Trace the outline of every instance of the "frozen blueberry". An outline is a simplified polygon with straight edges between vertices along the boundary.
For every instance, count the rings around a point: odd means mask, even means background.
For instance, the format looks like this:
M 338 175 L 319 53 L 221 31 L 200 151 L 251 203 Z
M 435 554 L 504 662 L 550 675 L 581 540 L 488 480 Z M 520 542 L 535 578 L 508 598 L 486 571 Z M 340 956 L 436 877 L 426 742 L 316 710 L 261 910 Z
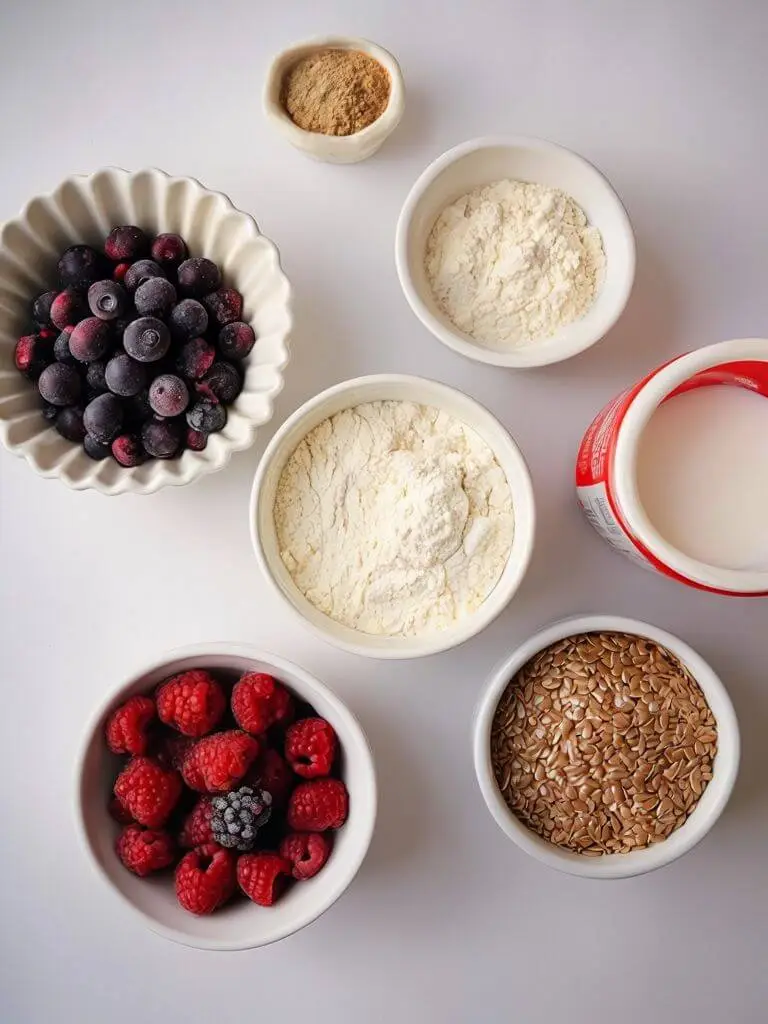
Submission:
M 241 375 L 232 364 L 218 360 L 195 387 L 201 396 L 210 400 L 228 404 L 232 403 L 241 392 L 243 384 Z
M 157 236 L 151 245 L 151 258 L 163 267 L 172 268 L 178 267 L 187 257 L 187 248 L 185 242 L 178 234 L 164 233 Z
M 161 459 L 170 458 L 178 453 L 182 444 L 182 430 L 179 424 L 168 420 L 150 420 L 144 424 L 141 434 L 141 438 L 144 449 L 150 456 Z
M 40 294 L 35 299 L 32 306 L 32 313 L 34 321 L 41 327 L 49 327 L 53 326 L 50 316 L 52 304 L 58 294 L 54 289 Z
M 186 434 L 186 447 L 194 451 L 200 451 L 204 450 L 207 444 L 208 436 L 206 433 L 188 427 Z
M 114 322 L 114 329 L 115 335 L 118 339 L 122 339 L 123 334 L 129 325 L 137 318 L 134 312 L 128 312 L 128 313 Z
M 146 370 L 144 365 L 138 362 L 125 353 L 119 353 L 110 359 L 105 368 L 105 381 L 108 388 L 112 393 L 121 397 L 131 397 L 140 393 L 146 385 Z
M 203 335 L 208 327 L 208 315 L 203 305 L 194 299 L 184 299 L 171 309 L 168 320 L 171 332 L 176 339 L 182 341 Z
M 223 287 L 203 297 L 202 301 L 208 312 L 210 321 L 220 327 L 239 320 L 242 314 L 243 302 L 242 295 L 233 288 Z
M 123 344 L 126 351 L 132 358 L 144 363 L 155 362 L 165 356 L 170 346 L 171 340 L 168 328 L 163 321 L 153 317 L 142 317 L 131 322 L 125 330 L 123 336 Z
M 102 280 L 91 285 L 88 291 L 88 301 L 91 312 L 96 317 L 105 321 L 113 321 L 122 316 L 125 311 L 128 301 L 128 296 L 123 287 L 117 282 L 110 280 Z
M 99 442 L 90 435 L 86 434 L 83 441 L 83 447 L 86 454 L 92 459 L 97 460 L 101 460 L 110 456 L 111 452 L 111 446 L 105 443 Z
M 43 371 L 55 358 L 54 347 L 50 339 L 37 333 L 23 336 L 17 341 L 14 352 L 15 367 L 30 380 L 37 380 Z
M 51 306 L 50 317 L 54 326 L 60 330 L 68 326 L 74 326 L 82 319 L 88 316 L 88 307 L 84 297 L 73 288 L 66 288 L 56 296 Z
M 86 431 L 96 440 L 102 443 L 107 443 L 113 440 L 119 432 L 122 425 L 123 415 L 121 403 L 113 394 L 105 393 L 94 399 L 86 406 L 84 414 L 84 423 Z
M 70 406 L 60 410 L 55 423 L 56 429 L 62 437 L 71 442 L 80 443 L 84 440 L 85 434 L 85 429 L 83 423 L 83 410 L 74 406 Z
M 128 434 L 124 434 L 117 437 L 112 443 L 111 447 L 112 455 L 119 464 L 125 467 L 132 467 L 137 466 L 144 462 L 146 458 L 143 448 L 139 439 L 133 435 Z
M 141 316 L 150 316 L 163 317 L 167 315 L 177 300 L 176 290 L 171 282 L 164 278 L 155 277 L 144 281 L 136 290 L 134 294 L 134 302 L 136 310 Z
M 204 257 L 193 257 L 183 262 L 178 268 L 178 279 L 180 291 L 184 294 L 195 297 L 201 297 L 215 291 L 219 288 L 221 281 L 219 269 L 215 263 Z
M 125 273 L 123 280 L 123 284 L 132 295 L 140 285 L 148 280 L 159 277 L 164 278 L 165 274 L 163 270 L 156 262 L 146 259 L 142 259 L 132 264 Z
M 156 378 L 152 383 L 149 389 L 149 398 L 150 406 L 157 415 L 163 417 L 173 417 L 183 414 L 189 403 L 189 393 L 186 385 L 180 377 L 170 374 L 164 374 Z
M 86 291 L 90 285 L 108 275 L 109 271 L 104 256 L 91 246 L 79 244 L 72 246 L 65 250 L 58 262 L 58 273 L 63 288 L 72 287 L 81 291 Z
M 81 362 L 90 362 L 101 359 L 111 348 L 113 339 L 112 330 L 108 323 L 94 316 L 80 321 L 72 330 L 69 341 L 70 351 L 75 358 Z
M 106 381 L 106 374 L 105 376 L 106 365 L 103 361 L 98 360 L 88 364 L 86 374 L 87 396 L 91 399 L 105 393 L 109 390 Z
M 53 424 L 60 410 L 55 406 L 40 398 L 40 409 L 44 420 L 49 423 Z
M 206 399 L 200 399 L 186 413 L 187 424 L 194 431 L 208 434 L 221 430 L 224 426 L 228 417 L 224 405 L 214 403 Z
M 69 327 L 61 331 L 54 342 L 53 349 L 54 358 L 58 361 L 72 365 L 76 365 L 77 361 L 71 353 L 69 345 L 70 338 L 73 328 Z
M 77 371 L 72 367 L 60 362 L 55 362 L 43 369 L 38 382 L 38 387 L 42 398 L 51 404 L 59 407 L 73 405 L 78 401 L 81 393 L 81 382 Z
M 215 348 L 203 338 L 193 338 L 184 343 L 178 352 L 175 365 L 177 370 L 182 376 L 192 380 L 200 380 L 212 366 L 215 359 Z
M 243 322 L 238 321 L 225 325 L 218 334 L 218 346 L 222 355 L 229 359 L 242 359 L 249 354 L 255 343 L 255 334 L 251 326 Z
M 145 234 L 139 227 L 132 225 L 124 225 L 113 228 L 107 238 L 104 247 L 106 255 L 111 259 L 117 261 L 135 261 L 149 252 L 149 240 Z
M 124 418 L 126 426 L 132 429 L 141 427 L 145 421 L 152 418 L 153 414 L 151 407 L 149 403 L 148 390 L 145 389 L 125 401 L 123 406 L 124 410 Z

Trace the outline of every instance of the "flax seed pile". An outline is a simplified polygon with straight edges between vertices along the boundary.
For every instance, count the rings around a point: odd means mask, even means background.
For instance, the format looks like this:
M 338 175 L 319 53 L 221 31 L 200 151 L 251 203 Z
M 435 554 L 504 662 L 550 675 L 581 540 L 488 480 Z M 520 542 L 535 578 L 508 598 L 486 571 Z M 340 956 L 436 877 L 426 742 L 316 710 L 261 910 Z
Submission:
M 710 780 L 717 747 L 715 719 L 695 679 L 675 656 L 652 641 L 626 634 L 610 632 L 573 635 L 539 652 L 513 679 L 500 699 L 492 724 L 491 755 L 496 782 L 508 806 L 522 822 L 548 841 L 586 856 L 626 853 L 663 840 L 686 821 Z

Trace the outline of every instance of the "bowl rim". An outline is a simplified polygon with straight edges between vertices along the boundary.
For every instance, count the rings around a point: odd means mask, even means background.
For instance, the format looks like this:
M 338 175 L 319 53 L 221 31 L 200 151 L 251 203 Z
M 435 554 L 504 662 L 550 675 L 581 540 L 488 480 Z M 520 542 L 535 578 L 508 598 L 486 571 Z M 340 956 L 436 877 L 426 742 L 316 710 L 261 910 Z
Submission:
M 262 95 L 262 106 L 265 113 L 282 131 L 286 138 L 297 148 L 315 153 L 321 147 L 326 154 L 344 156 L 372 141 L 383 141 L 397 126 L 401 119 L 404 107 L 405 88 L 401 67 L 391 52 L 368 38 L 333 34 L 300 40 L 280 50 L 271 60 L 265 77 Z M 291 119 L 279 101 L 280 86 L 291 63 L 322 49 L 358 50 L 372 57 L 387 70 L 390 77 L 390 93 L 386 107 L 380 116 L 363 130 L 346 136 L 333 136 L 302 129 Z
M 636 244 L 630 219 L 621 199 L 607 178 L 593 163 L 571 149 L 543 138 L 520 135 L 486 135 L 459 144 L 444 152 L 428 165 L 416 180 L 406 198 L 398 219 L 395 236 L 395 262 L 400 285 L 409 305 L 418 318 L 437 339 L 454 351 L 474 361 L 500 367 L 523 369 L 550 365 L 572 358 L 596 344 L 613 328 L 625 309 L 633 287 L 636 267 Z M 491 148 L 528 149 L 552 154 L 578 165 L 595 181 L 612 207 L 627 250 L 627 258 L 622 269 L 621 286 L 610 314 L 605 316 L 597 332 L 587 333 L 578 329 L 584 325 L 580 319 L 562 328 L 565 339 L 547 353 L 541 354 L 535 343 L 508 352 L 485 347 L 457 329 L 450 327 L 434 315 L 423 300 L 413 281 L 408 256 L 409 237 L 415 209 L 433 183 L 447 167 L 475 151 Z M 539 339 L 548 343 L 553 339 Z
M 218 641 L 174 648 L 139 665 L 104 696 L 89 719 L 81 736 L 75 761 L 73 809 L 79 844 L 89 864 L 104 886 L 147 927 L 156 934 L 187 947 L 219 951 L 233 951 L 270 945 L 300 931 L 322 916 L 344 893 L 357 875 L 368 852 L 376 824 L 378 799 L 375 762 L 370 743 L 357 717 L 331 689 L 306 669 L 289 660 L 246 643 Z M 318 910 L 302 918 L 299 924 L 282 927 L 264 941 L 214 939 L 203 936 L 193 936 L 157 921 L 137 906 L 113 883 L 95 855 L 89 840 L 85 819 L 83 795 L 86 762 L 90 748 L 98 736 L 110 711 L 142 678 L 182 659 L 214 657 L 218 655 L 233 656 L 270 665 L 278 678 L 282 672 L 300 678 L 310 692 L 317 693 L 332 707 L 336 722 L 340 720 L 344 728 L 354 734 L 363 756 L 362 765 L 367 793 L 360 811 L 360 841 L 344 879 L 333 888 Z
M 523 453 L 505 426 L 482 404 L 459 389 L 428 378 L 404 374 L 381 373 L 352 378 L 327 388 L 302 404 L 278 429 L 269 442 L 255 472 L 248 509 L 250 535 L 257 562 L 272 591 L 299 622 L 321 640 L 349 653 L 379 660 L 410 660 L 444 652 L 459 646 L 480 633 L 504 611 L 522 584 L 528 569 L 535 544 L 536 512 L 533 484 Z M 505 435 L 519 475 L 517 506 L 525 506 L 530 525 L 527 534 L 522 536 L 514 575 L 504 582 L 501 577 L 481 606 L 454 627 L 432 634 L 417 643 L 418 638 L 408 638 L 413 649 L 403 650 L 397 644 L 398 637 L 386 638 L 394 642 L 373 649 L 364 633 L 336 623 L 325 615 L 330 626 L 322 627 L 306 618 L 298 606 L 291 600 L 275 577 L 270 559 L 265 550 L 258 525 L 262 492 L 266 476 L 287 435 L 320 407 L 356 388 L 376 385 L 412 387 L 420 392 L 426 385 L 433 394 L 449 395 L 467 407 L 471 406 Z M 345 639 L 336 634 L 336 629 L 358 634 L 354 639 Z M 496 606 L 489 600 L 497 591 L 503 595 Z M 436 402 L 423 398 L 411 399 L 425 406 Z M 496 457 L 498 452 L 486 441 Z M 359 401 L 381 400 L 371 397 Z
M 713 827 L 728 802 L 738 773 L 740 754 L 740 736 L 737 718 L 727 689 L 717 674 L 699 653 L 676 636 L 663 629 L 637 619 L 607 614 L 585 614 L 558 620 L 538 630 L 498 664 L 486 680 L 474 714 L 472 744 L 475 775 L 486 806 L 500 829 L 523 851 L 547 866 L 572 875 L 603 880 L 627 878 L 650 872 L 671 863 L 695 847 Z M 577 633 L 603 631 L 631 633 L 654 641 L 667 648 L 688 667 L 711 707 L 713 699 L 719 708 L 716 717 L 718 736 L 717 768 L 705 792 L 712 790 L 713 803 L 703 815 L 698 803 L 683 825 L 662 842 L 628 854 L 608 854 L 598 858 L 586 858 L 557 846 L 538 836 L 517 818 L 507 806 L 497 787 L 490 759 L 490 734 L 493 717 L 502 693 L 516 672 L 538 652 L 561 639 Z
M 257 422 L 252 416 L 247 416 L 248 434 L 243 443 L 229 442 L 221 464 L 213 464 L 203 460 L 195 461 L 193 474 L 173 476 L 158 473 L 150 480 L 137 484 L 131 469 L 126 468 L 114 484 L 108 485 L 97 478 L 75 480 L 62 475 L 60 461 L 48 467 L 39 467 L 33 457 L 33 443 L 10 444 L 8 440 L 8 422 L 0 416 L 0 442 L 12 455 L 24 459 L 33 471 L 43 479 L 57 479 L 73 490 L 92 490 L 109 497 L 125 494 L 151 494 L 169 486 L 185 486 L 227 467 L 235 453 L 246 450 L 254 444 L 259 428 L 270 422 L 274 416 L 275 401 L 285 386 L 284 371 L 291 358 L 291 336 L 294 326 L 293 289 L 283 267 L 279 249 L 272 239 L 263 233 L 253 215 L 235 205 L 230 197 L 222 191 L 210 188 L 192 175 L 173 175 L 154 165 L 132 170 L 116 165 L 104 165 L 88 173 L 73 174 L 59 181 L 54 188 L 36 194 L 25 202 L 15 217 L 0 222 L 0 251 L 5 251 L 3 236 L 8 227 L 28 224 L 30 207 L 41 201 L 52 202 L 61 189 L 71 183 L 85 183 L 102 176 L 110 176 L 126 182 L 141 176 L 150 176 L 161 179 L 169 186 L 177 182 L 187 183 L 202 194 L 216 197 L 222 201 L 227 209 L 241 217 L 251 233 L 260 239 L 271 252 L 275 262 L 275 270 L 285 289 L 285 306 L 286 328 L 283 339 L 284 356 L 278 364 L 274 364 L 276 380 L 269 388 L 259 391 L 269 404 L 269 416 Z

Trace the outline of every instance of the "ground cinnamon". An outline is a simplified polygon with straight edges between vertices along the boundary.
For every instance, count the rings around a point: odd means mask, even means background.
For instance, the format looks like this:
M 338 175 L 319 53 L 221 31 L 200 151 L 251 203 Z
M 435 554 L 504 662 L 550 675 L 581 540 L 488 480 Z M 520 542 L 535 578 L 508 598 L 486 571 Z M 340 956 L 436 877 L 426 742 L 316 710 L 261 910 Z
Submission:
M 352 135 L 367 127 L 379 118 L 388 104 L 391 85 L 389 73 L 379 62 L 363 52 L 338 49 L 329 49 L 312 54 L 298 61 L 288 73 L 283 83 L 281 102 L 296 125 L 306 131 L 338 136 Z

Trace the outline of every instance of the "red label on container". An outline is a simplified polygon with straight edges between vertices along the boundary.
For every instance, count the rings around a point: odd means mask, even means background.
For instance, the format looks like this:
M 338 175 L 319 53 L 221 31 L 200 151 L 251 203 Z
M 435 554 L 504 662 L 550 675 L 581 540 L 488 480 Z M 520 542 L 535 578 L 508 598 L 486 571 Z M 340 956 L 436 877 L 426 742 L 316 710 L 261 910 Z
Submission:
M 619 428 L 629 407 L 634 399 L 647 383 L 674 360 L 670 360 L 624 391 L 601 411 L 593 421 L 582 440 L 577 459 L 576 476 L 577 487 L 591 486 L 597 483 L 607 481 L 609 474 L 609 465 Z
M 715 385 L 726 385 L 742 387 L 768 397 L 768 363 L 751 360 L 744 360 L 725 363 L 702 371 L 683 383 L 666 397 L 666 401 L 680 394 L 703 387 Z

